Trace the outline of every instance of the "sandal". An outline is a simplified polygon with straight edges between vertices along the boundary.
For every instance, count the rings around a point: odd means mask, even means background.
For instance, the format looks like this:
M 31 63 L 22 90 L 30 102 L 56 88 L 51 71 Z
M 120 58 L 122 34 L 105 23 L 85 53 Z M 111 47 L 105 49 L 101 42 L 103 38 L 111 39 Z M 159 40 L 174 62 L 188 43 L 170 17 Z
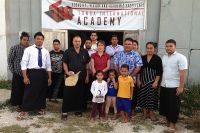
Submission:
M 66 114 L 68 113 L 63 113 L 61 116 L 62 121 L 63 120 L 67 120 L 68 115 Z
M 22 110 L 20 106 L 19 105 L 16 109 L 17 112 L 22 112 Z
M 19 121 L 24 119 L 28 117 L 28 113 L 26 112 L 20 112 L 18 116 L 17 117 L 18 122 Z
M 45 111 L 41 109 L 41 110 L 38 111 L 38 114 L 41 115 L 45 115 L 47 113 Z

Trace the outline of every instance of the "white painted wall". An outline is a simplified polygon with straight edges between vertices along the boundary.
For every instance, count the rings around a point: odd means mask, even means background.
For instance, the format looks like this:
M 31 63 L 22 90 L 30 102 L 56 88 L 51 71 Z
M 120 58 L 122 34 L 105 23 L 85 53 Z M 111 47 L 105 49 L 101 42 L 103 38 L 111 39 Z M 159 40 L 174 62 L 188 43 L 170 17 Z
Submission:
M 5 13 L 5 0 L 1 0 L 0 5 L 0 14 L 1 18 L 0 25 L 1 25 L 0 32 L 0 50 L 1 48 L 0 53 L 0 64 L 1 62 L 0 69 L 0 80 L 6 80 L 8 78 L 7 75 L 7 50 L 6 35 L 6 30 L 5 26 L 6 28 Z
M 193 50 L 190 57 L 189 54 L 190 49 L 200 49 L 199 37 L 200 31 L 200 19 L 199 15 L 200 9 L 200 1 L 198 0 L 161 0 L 161 13 L 160 17 L 159 46 L 159 52 L 162 56 L 165 52 L 164 47 L 165 41 L 171 38 L 175 39 L 177 42 L 177 51 L 178 51 L 183 54 L 188 58 L 188 62 L 190 59 L 189 72 L 188 81 L 199 82 L 200 82 L 200 65 L 199 61 L 200 57 L 200 51 L 198 50 Z

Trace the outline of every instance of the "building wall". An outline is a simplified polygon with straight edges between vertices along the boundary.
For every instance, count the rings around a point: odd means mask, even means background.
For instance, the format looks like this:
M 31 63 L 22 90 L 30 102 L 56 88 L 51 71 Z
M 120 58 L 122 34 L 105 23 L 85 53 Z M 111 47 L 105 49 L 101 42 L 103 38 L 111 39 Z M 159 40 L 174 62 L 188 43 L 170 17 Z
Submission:
M 200 58 L 200 51 L 194 50 L 189 54 L 190 49 L 199 49 L 200 47 L 198 42 L 200 27 L 200 19 L 199 15 L 200 9 L 200 1 L 198 0 L 147 0 L 147 29 L 143 31 L 139 31 L 139 42 L 142 48 L 142 52 L 145 53 L 145 46 L 146 42 L 151 41 L 158 43 L 159 49 L 159 53 L 161 56 L 165 53 L 164 46 L 165 41 L 170 38 L 174 38 L 177 42 L 177 50 L 187 56 L 188 59 L 190 59 L 189 72 L 189 80 L 199 81 L 200 77 L 200 63 L 195 62 Z M 6 58 L 0 58 L 0 60 L 4 65 L 0 65 L 0 77 L 4 76 L 5 77 L 11 78 L 11 74 L 7 69 L 7 55 L 10 47 L 18 43 L 19 41 L 19 32 L 24 31 L 28 31 L 31 35 L 31 39 L 30 43 L 33 44 L 33 34 L 38 31 L 41 31 L 41 0 L 4 0 L 0 3 L 1 9 L 1 16 L 6 15 L 6 20 L 4 16 L 0 22 L 6 29 L 0 27 L 0 35 L 1 50 L 0 55 Z
M 198 61 L 200 57 L 200 50 L 192 50 L 190 55 L 190 50 L 193 49 L 200 49 L 199 41 L 200 25 L 200 19 L 199 15 L 200 9 L 200 1 L 198 0 L 161 0 L 161 8 L 159 38 L 159 54 L 162 55 L 165 53 L 164 47 L 165 41 L 171 38 L 176 40 L 177 42 L 177 51 L 183 54 L 187 57 L 189 63 L 188 80 L 189 81 L 193 80 L 191 81 L 199 82 L 200 80 L 200 63 L 198 63 Z
M 7 51 L 5 52 L 9 52 L 10 47 L 14 45 L 19 43 L 19 36 L 20 32 L 25 31 L 29 32 L 30 36 L 31 34 L 30 43 L 33 43 L 33 36 L 35 32 L 40 31 L 41 31 L 41 0 L 5 0 L 6 14 L 6 31 Z M 8 71 L 7 76 L 10 80 L 11 77 L 11 74 L 9 70 Z
M 5 15 L 5 0 L 1 0 L 0 5 L 0 14 L 1 18 L 0 23 L 1 26 L 0 31 L 0 50 L 1 48 L 0 55 L 0 64 L 1 62 L 0 69 L 0 79 L 6 80 L 7 78 L 7 47 L 6 43 L 7 45 L 6 40 L 6 30 L 5 26 L 6 28 L 5 24 L 6 26 Z

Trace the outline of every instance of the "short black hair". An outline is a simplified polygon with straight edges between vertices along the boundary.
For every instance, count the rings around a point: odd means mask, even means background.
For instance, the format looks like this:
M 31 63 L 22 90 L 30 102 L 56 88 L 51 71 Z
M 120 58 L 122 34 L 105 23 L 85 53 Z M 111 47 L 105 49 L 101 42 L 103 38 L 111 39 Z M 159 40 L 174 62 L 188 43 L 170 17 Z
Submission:
M 97 75 L 97 74 L 102 73 L 104 76 L 104 72 L 101 70 L 97 70 L 95 74 L 95 78 Z
M 169 43 L 173 43 L 176 47 L 176 41 L 174 39 L 171 39 L 167 40 L 165 44 Z
M 42 36 L 44 40 L 44 34 L 43 36 L 42 32 L 37 32 L 36 34 L 35 32 L 34 39 L 38 36 Z
M 97 36 L 97 32 L 96 31 L 92 31 L 90 35 L 92 35 L 92 33 L 96 33 Z
M 57 39 L 55 39 L 54 38 L 53 43 L 58 42 L 60 45 L 60 41 Z
M 73 38 L 73 41 L 75 37 L 76 39 L 76 37 L 81 39 L 81 36 L 77 35 L 76 34 Z
M 99 44 L 99 43 L 103 44 L 105 48 L 106 46 L 105 41 L 101 40 L 100 39 L 97 43 L 97 47 Z
M 147 42 L 146 44 L 146 48 L 149 44 L 153 45 L 154 48 L 156 48 L 156 46 L 154 42 Z
M 111 39 L 114 37 L 116 37 L 118 40 L 118 36 L 117 35 L 113 35 L 112 34 Z
M 129 70 L 129 66 L 130 65 L 125 64 L 121 65 L 121 68 L 127 68 L 125 69 Z
M 28 37 L 28 40 L 30 36 L 29 35 L 27 32 L 22 32 L 20 38 L 21 41 L 23 37 Z
M 133 40 L 133 44 L 135 42 L 137 45 L 138 47 L 139 44 L 137 40 Z
M 131 38 L 125 38 L 124 42 L 127 41 L 131 41 L 133 43 L 134 40 Z

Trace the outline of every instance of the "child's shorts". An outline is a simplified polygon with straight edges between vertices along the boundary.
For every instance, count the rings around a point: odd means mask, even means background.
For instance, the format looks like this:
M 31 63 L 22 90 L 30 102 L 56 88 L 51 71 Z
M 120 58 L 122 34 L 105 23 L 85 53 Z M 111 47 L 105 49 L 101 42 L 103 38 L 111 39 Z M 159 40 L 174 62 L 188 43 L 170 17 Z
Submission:
M 126 112 L 131 113 L 132 109 L 131 108 L 131 100 L 127 98 L 123 98 L 117 97 L 117 110 L 120 111 L 122 110 Z

